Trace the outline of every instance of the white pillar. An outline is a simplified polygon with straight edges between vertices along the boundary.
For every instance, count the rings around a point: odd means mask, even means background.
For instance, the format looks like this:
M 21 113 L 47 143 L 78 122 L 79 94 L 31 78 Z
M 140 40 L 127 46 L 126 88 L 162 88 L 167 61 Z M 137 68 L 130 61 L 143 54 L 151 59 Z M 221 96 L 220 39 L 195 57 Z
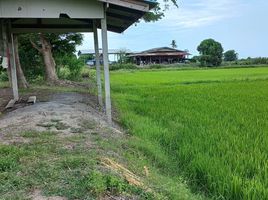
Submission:
M 3 38 L 4 42 L 8 41 L 8 44 L 6 48 L 8 48 L 9 55 L 9 59 L 11 75 L 11 81 L 13 93 L 13 97 L 15 101 L 17 101 L 19 100 L 18 87 L 17 74 L 16 69 L 15 52 L 14 45 L 13 34 L 11 31 L 11 23 L 9 19 L 8 25 L 4 23 L 3 28 L 4 29 L 3 34 Z
M 111 106 L 110 87 L 110 83 L 109 68 L 108 47 L 107 28 L 106 9 L 106 4 L 104 4 L 104 17 L 105 18 L 101 19 L 102 39 L 102 43 L 103 59 L 104 70 L 105 88 L 105 97 L 106 113 L 108 121 L 108 123 L 112 124 L 112 119 Z
M 96 79 L 97 83 L 98 97 L 98 102 L 101 107 L 102 109 L 103 107 L 102 94 L 102 90 L 101 75 L 100 58 L 99 51 L 98 34 L 97 29 L 96 22 L 97 21 L 93 20 L 93 25 L 94 41 L 95 54 L 96 68 Z
M 3 35 L 3 27 L 2 23 L 3 23 L 1 19 L 0 20 L 0 56 L 4 57 L 3 56 L 5 55 L 4 51 L 5 52 L 4 48 Z

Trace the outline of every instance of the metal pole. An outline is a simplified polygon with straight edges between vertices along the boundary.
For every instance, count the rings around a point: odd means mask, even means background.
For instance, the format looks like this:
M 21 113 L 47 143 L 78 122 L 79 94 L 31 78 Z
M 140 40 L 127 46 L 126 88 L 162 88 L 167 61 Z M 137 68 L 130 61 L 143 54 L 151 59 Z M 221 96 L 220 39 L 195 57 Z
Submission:
M 13 92 L 13 96 L 15 101 L 17 101 L 19 100 L 18 87 L 17 74 L 16 69 L 15 52 L 14 44 L 13 33 L 11 31 L 11 23 L 9 19 L 8 26 L 8 31 L 7 31 L 9 53 L 9 60 L 11 71 L 12 86 Z
M 110 88 L 110 82 L 109 69 L 108 52 L 108 48 L 107 29 L 107 25 L 106 12 L 106 8 L 107 4 L 104 4 L 104 17 L 105 18 L 101 19 L 102 39 L 102 42 L 103 58 L 104 71 L 105 87 L 105 97 L 106 111 L 107 119 L 109 124 L 112 124 L 112 118 L 111 107 Z
M 98 88 L 98 102 L 102 109 L 103 109 L 102 92 L 101 74 L 100 60 L 99 49 L 98 38 L 98 34 L 96 25 L 96 21 L 94 19 L 93 24 L 94 41 L 95 54 L 96 68 L 97 90 Z

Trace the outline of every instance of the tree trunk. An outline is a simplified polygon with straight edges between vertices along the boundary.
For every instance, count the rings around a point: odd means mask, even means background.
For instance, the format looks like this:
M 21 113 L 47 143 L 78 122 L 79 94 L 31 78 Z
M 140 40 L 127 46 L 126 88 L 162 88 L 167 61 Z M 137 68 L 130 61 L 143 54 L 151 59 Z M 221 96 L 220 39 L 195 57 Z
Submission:
M 14 45 L 15 55 L 16 69 L 17 73 L 18 83 L 19 88 L 28 88 L 29 86 L 29 85 L 24 75 L 23 70 L 22 70 L 19 56 L 18 43 L 18 39 L 17 35 L 14 35 Z
M 43 34 L 40 34 L 40 40 L 42 47 L 42 53 L 45 66 L 45 78 L 48 82 L 53 84 L 58 81 L 58 78 L 56 72 L 56 66 L 55 61 L 53 57 L 51 44 L 50 44 L 44 36 Z

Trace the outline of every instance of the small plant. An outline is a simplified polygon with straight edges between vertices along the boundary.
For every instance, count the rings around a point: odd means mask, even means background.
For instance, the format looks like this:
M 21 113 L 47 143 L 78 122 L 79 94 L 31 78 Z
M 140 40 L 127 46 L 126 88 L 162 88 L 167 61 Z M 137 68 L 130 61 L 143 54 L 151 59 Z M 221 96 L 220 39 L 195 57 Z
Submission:
M 3 82 L 8 81 L 8 75 L 6 71 L 0 71 L 0 81 L 1 81 Z

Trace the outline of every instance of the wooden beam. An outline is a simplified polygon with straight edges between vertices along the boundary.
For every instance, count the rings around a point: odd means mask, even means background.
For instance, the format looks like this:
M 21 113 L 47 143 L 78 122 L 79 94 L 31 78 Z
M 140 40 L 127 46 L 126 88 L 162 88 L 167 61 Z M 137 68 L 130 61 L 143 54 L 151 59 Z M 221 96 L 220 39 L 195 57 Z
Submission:
M 147 3 L 131 0 L 99 0 L 99 1 L 112 4 L 128 8 L 141 11 L 146 12 L 150 11 L 149 10 L 149 4 L 145 4 Z
M 103 109 L 102 92 L 101 74 L 100 60 L 99 49 L 98 35 L 96 21 L 93 21 L 93 27 L 94 43 L 95 54 L 96 70 L 96 77 L 98 93 L 98 102 L 102 109 Z
M 104 4 L 104 18 L 102 19 L 101 20 L 102 38 L 102 42 L 103 58 L 104 71 L 105 87 L 105 99 L 106 111 L 107 119 L 109 124 L 112 124 L 112 115 L 111 106 L 110 87 L 110 82 L 109 67 L 108 46 L 107 27 L 106 7 L 106 4 Z

